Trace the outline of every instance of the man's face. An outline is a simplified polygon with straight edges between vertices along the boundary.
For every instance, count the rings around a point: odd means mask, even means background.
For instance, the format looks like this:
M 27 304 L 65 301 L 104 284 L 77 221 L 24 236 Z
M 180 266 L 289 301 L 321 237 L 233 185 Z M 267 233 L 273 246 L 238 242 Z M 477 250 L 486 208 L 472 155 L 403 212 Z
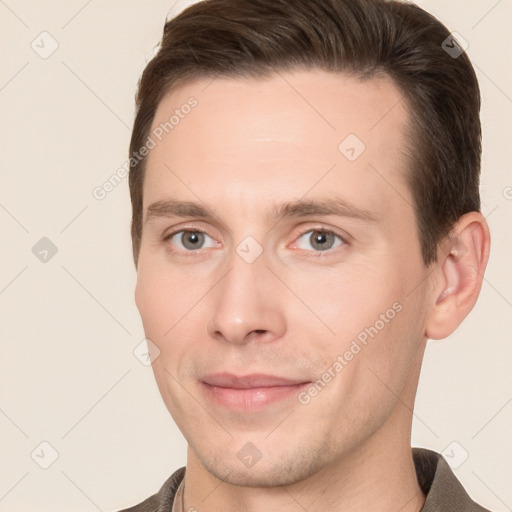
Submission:
M 135 298 L 147 336 L 161 351 L 152 366 L 165 404 L 190 445 L 189 453 L 217 477 L 240 485 L 282 485 L 300 480 L 377 443 L 389 443 L 394 436 L 409 443 L 410 413 L 424 345 L 425 319 L 431 293 L 417 235 L 412 196 L 406 184 L 405 135 L 408 115 L 399 91 L 389 79 L 381 77 L 363 82 L 354 77 L 317 71 L 280 72 L 265 80 L 220 78 L 192 82 L 168 94 L 160 104 L 151 130 L 156 146 L 149 153 L 144 184 L 144 221 Z M 193 203 L 211 214 L 210 218 L 191 208 L 152 208 L 148 218 L 150 204 L 171 201 Z M 314 203 L 337 204 L 338 212 L 315 210 Z M 161 126 L 174 115 L 173 128 L 163 137 Z M 183 109 L 192 96 L 198 105 Z M 284 207 L 309 202 L 309 208 Z

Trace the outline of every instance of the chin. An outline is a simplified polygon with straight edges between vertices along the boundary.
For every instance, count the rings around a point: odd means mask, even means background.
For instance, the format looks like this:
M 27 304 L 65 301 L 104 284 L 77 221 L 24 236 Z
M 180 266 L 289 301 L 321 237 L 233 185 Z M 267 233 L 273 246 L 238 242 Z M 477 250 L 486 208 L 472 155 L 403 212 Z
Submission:
M 272 460 L 267 456 L 263 455 L 252 467 L 245 467 L 235 454 L 231 457 L 225 452 L 221 454 L 212 454 L 206 456 L 198 454 L 199 459 L 208 472 L 220 480 L 232 485 L 248 487 L 277 487 L 290 485 L 307 478 L 314 474 L 326 463 L 322 461 L 322 453 L 318 452 L 308 454 L 301 450 L 296 454 L 273 452 Z

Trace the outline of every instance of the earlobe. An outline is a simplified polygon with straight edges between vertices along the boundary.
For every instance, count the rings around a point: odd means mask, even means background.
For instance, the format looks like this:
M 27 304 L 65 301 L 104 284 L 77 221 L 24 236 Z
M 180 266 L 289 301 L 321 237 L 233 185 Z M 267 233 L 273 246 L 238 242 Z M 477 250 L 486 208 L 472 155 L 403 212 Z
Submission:
M 454 227 L 443 249 L 439 251 L 437 267 L 438 283 L 433 292 L 432 299 L 432 305 L 427 319 L 425 335 L 431 339 L 443 339 L 455 330 L 472 309 L 478 297 L 488 259 L 490 246 L 490 232 L 486 221 L 480 212 L 471 212 L 462 216 Z

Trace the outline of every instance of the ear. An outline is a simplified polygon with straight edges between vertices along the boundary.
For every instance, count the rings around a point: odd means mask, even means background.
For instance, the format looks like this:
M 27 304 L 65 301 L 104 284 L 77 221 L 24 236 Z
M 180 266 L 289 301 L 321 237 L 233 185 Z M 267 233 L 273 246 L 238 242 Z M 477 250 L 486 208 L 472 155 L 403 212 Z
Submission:
M 488 260 L 490 247 L 490 235 L 487 222 L 480 212 L 470 212 L 461 217 L 452 230 L 446 243 L 438 252 L 438 259 L 435 270 L 437 274 L 426 324 L 425 337 L 432 339 L 443 339 L 452 333 L 469 313 L 476 302 L 481 288 L 483 277 Z

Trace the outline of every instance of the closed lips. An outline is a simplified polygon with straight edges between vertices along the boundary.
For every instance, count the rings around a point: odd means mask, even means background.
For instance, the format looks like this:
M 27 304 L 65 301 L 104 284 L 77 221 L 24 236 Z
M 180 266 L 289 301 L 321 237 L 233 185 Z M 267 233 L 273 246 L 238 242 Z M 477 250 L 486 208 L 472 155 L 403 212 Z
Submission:
M 286 386 L 293 386 L 306 383 L 311 381 L 303 379 L 293 379 L 279 376 L 264 374 L 252 374 L 244 376 L 239 376 L 227 373 L 209 374 L 200 379 L 204 383 L 211 386 L 235 389 L 245 389 L 271 387 Z

